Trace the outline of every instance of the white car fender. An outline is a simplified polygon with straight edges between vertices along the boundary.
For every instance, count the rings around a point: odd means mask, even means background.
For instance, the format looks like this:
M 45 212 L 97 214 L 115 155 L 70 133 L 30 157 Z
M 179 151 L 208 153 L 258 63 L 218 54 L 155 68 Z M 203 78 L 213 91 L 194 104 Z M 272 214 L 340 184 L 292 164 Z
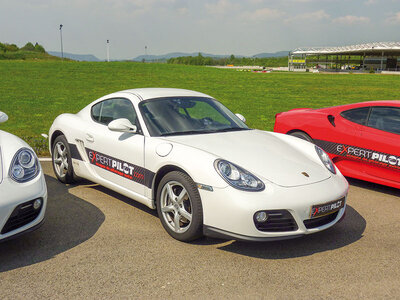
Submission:
M 214 166 L 214 162 L 218 157 L 206 152 L 177 143 L 171 143 L 161 139 L 146 139 L 145 152 L 145 162 L 146 168 L 156 173 L 165 166 L 175 166 L 183 170 L 192 178 L 194 182 L 211 186 L 215 188 L 224 188 L 228 185 L 226 181 L 222 179 L 215 169 Z M 172 145 L 172 148 L 168 155 L 164 156 L 157 154 L 157 146 L 168 143 Z

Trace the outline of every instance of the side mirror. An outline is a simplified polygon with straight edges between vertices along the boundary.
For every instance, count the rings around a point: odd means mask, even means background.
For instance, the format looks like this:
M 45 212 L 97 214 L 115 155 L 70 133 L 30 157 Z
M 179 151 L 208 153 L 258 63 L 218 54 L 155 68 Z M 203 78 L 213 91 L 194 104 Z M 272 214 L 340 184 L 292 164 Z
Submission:
M 131 123 L 128 119 L 122 118 L 111 121 L 108 125 L 108 129 L 112 131 L 120 132 L 135 133 L 137 132 L 137 127 Z
M 244 116 L 238 113 L 234 114 L 244 123 L 246 122 L 246 120 Z
M 8 117 L 6 113 L 0 111 L 0 123 L 3 123 L 7 121 L 8 119 Z

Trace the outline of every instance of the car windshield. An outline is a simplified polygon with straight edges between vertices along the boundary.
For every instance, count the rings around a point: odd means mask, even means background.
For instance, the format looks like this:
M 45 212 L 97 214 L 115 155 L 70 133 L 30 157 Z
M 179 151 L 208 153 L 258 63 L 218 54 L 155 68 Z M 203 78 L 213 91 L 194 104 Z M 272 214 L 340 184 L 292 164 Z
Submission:
M 223 105 L 214 99 L 203 97 L 168 97 L 143 101 L 139 105 L 140 110 L 145 122 L 151 136 L 159 136 L 176 135 L 197 134 L 231 131 L 246 130 L 249 129 L 239 118 Z

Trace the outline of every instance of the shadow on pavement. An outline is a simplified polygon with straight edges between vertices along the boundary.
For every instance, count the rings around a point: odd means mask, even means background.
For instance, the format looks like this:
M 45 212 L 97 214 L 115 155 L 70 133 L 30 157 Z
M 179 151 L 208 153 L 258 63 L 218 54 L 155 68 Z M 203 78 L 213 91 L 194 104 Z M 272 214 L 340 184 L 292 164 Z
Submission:
M 60 183 L 55 179 L 49 176 L 45 175 L 48 189 L 48 201 L 45 222 L 42 227 L 35 231 L 7 241 L 0 243 L 0 272 L 6 271 L 30 265 L 47 260 L 80 244 L 91 238 L 97 231 L 105 219 L 104 214 L 95 206 L 83 200 L 72 195 L 68 191 L 70 187 Z
M 346 246 L 355 242 L 362 238 L 366 225 L 366 220 L 354 209 L 347 204 L 346 215 L 343 221 L 324 231 L 295 239 L 272 242 L 250 243 L 235 241 L 231 244 L 220 247 L 218 249 L 246 256 L 265 259 L 284 259 L 308 256 L 317 253 L 337 249 Z
M 348 181 L 350 185 L 362 188 L 367 189 L 378 192 L 383 193 L 394 196 L 400 197 L 400 189 L 393 188 L 391 187 L 378 184 L 370 182 L 360 180 L 351 178 L 346 178 Z

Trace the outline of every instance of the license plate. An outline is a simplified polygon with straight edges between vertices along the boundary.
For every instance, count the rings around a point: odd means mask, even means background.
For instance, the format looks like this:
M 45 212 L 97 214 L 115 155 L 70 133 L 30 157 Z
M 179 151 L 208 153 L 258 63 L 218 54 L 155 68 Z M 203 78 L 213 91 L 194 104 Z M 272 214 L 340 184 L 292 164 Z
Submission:
M 338 211 L 339 210 L 344 207 L 345 203 L 345 197 L 341 198 L 341 199 L 322 204 L 312 206 L 311 208 L 310 217 L 311 219 L 327 215 Z

